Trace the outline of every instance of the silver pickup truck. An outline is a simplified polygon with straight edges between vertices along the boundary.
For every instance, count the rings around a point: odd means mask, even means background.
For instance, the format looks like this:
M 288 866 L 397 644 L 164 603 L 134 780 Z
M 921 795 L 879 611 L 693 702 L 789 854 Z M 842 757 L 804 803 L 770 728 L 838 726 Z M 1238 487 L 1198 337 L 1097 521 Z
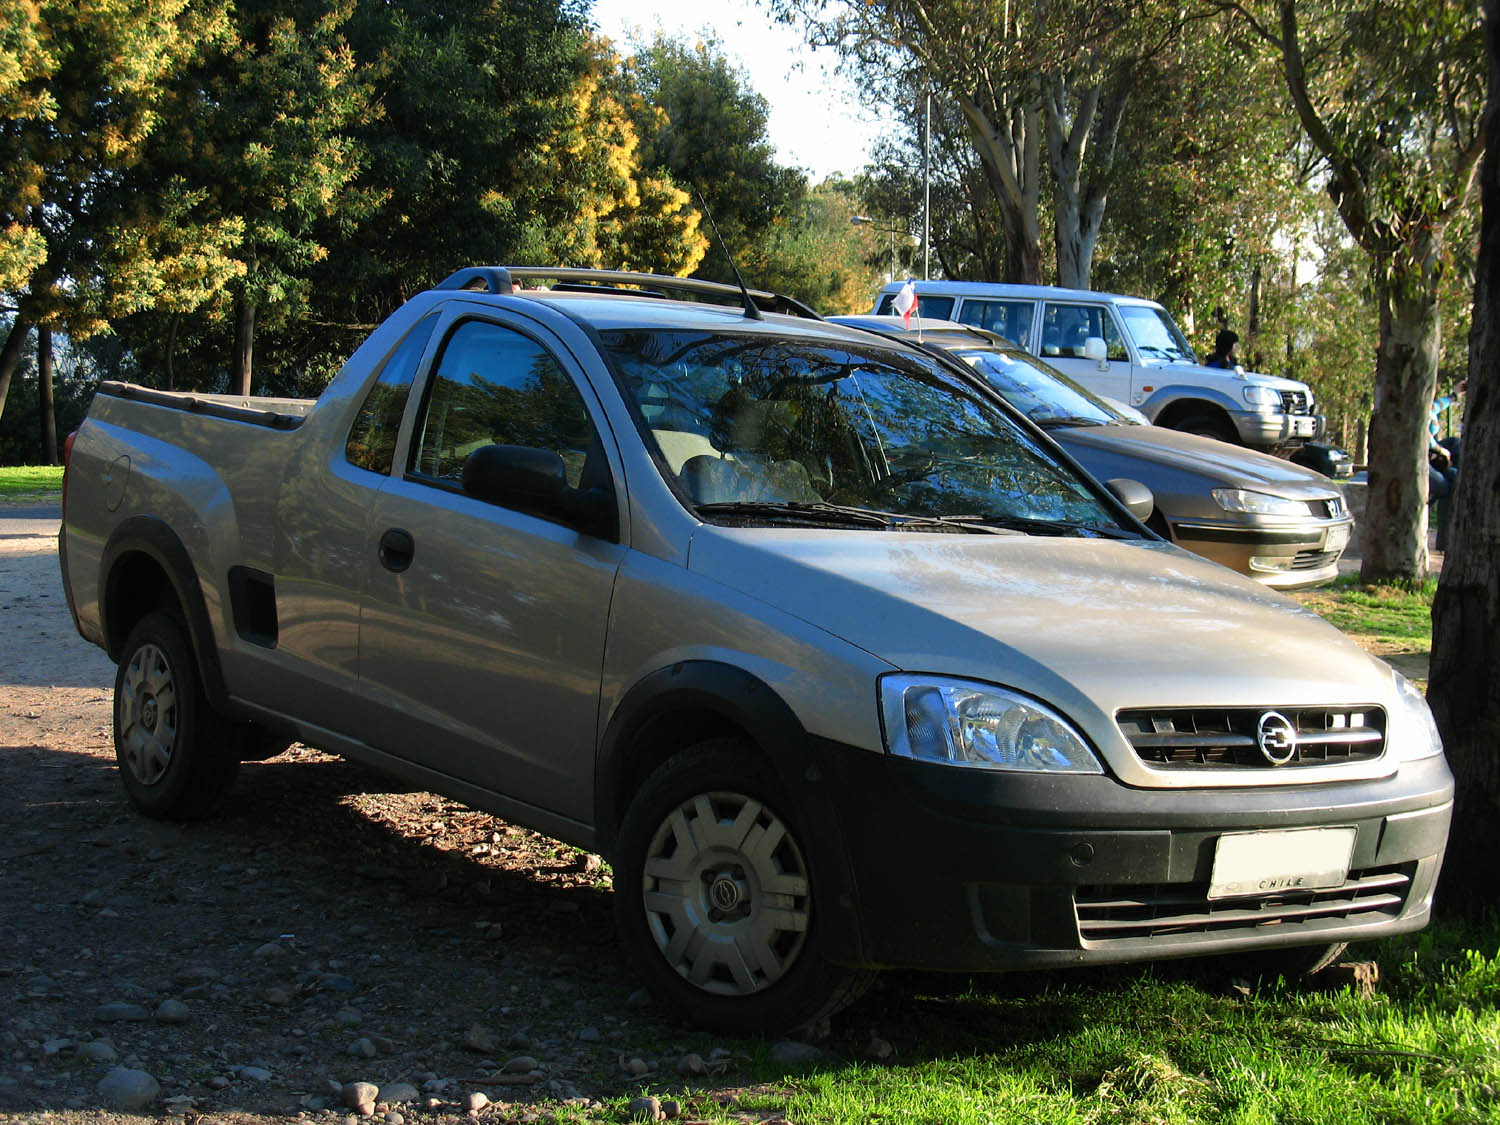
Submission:
M 1320 960 L 1344 942 L 1417 929 L 1427 922 L 1448 832 L 1453 784 L 1430 713 L 1416 688 L 1295 603 L 1161 540 L 1144 527 L 1151 496 L 1132 481 L 1100 484 L 961 365 L 894 340 L 827 323 L 772 295 L 641 275 L 483 266 L 413 298 L 370 336 L 317 401 L 240 400 L 105 383 L 70 446 L 60 558 L 76 627 L 117 661 L 113 730 L 124 790 L 148 816 L 204 816 L 231 786 L 238 766 L 300 739 L 609 857 L 621 941 L 661 1002 L 708 1027 L 769 1030 L 801 1025 L 848 1003 L 881 967 L 985 970 L 1297 950 Z

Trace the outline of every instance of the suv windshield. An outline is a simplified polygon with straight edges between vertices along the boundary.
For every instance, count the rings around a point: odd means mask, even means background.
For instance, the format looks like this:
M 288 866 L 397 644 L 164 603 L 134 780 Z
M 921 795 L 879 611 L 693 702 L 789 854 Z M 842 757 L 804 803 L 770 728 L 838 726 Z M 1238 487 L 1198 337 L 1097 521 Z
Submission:
M 871 346 L 752 334 L 640 329 L 600 333 L 628 397 L 632 398 L 664 466 L 700 513 L 718 519 L 755 522 L 811 521 L 868 527 L 872 515 L 886 526 L 988 530 L 1000 527 L 1122 534 L 1106 504 L 982 393 L 932 358 Z
M 976 370 L 1008 403 L 1040 425 L 1104 425 L 1130 422 L 1127 417 L 1115 410 L 1064 375 L 1016 349 L 974 348 L 955 348 L 953 354 Z
M 1121 304 L 1118 309 L 1139 352 L 1145 361 L 1183 362 L 1196 363 L 1196 356 L 1170 317 L 1163 310 L 1149 306 Z

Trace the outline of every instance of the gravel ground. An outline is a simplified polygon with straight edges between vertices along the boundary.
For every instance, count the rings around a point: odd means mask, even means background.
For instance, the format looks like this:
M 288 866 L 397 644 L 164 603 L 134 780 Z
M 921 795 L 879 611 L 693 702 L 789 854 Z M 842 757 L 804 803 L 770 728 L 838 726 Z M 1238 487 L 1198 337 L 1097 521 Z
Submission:
M 386 779 L 300 745 L 268 763 L 245 765 L 225 811 L 210 822 L 184 825 L 147 821 L 128 806 L 116 773 L 109 726 L 113 665 L 73 630 L 56 570 L 56 509 L 0 509 L 0 966 L 0 1119 L 84 1125 L 148 1113 L 230 1123 L 297 1117 L 333 1122 L 368 1116 L 381 1125 L 478 1116 L 485 1121 L 624 1120 L 627 1098 L 649 1092 L 683 1119 L 767 1121 L 766 1088 L 745 1087 L 742 1070 L 760 1044 L 711 1038 L 673 1024 L 654 1011 L 617 956 L 606 871 L 599 859 L 431 794 L 394 789 Z M 823 1046 L 853 1054 L 870 1043 L 867 1023 L 860 1039 Z M 793 1065 L 801 1045 L 786 1042 L 771 1049 Z

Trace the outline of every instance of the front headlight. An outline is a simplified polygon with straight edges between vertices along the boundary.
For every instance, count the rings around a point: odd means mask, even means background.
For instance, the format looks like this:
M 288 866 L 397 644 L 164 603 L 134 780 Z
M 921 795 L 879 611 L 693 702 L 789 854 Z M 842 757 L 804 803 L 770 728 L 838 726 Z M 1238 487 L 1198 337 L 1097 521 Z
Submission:
M 1246 403 L 1255 406 L 1280 406 L 1282 402 L 1280 393 L 1271 387 L 1252 383 L 1245 385 L 1242 389 L 1242 394 Z
M 1412 682 L 1392 668 L 1398 699 L 1398 708 L 1388 731 L 1388 740 L 1390 751 L 1398 761 L 1415 761 L 1443 754 L 1441 738 L 1430 708 L 1422 694 Z
M 1213 489 L 1211 494 L 1220 507 L 1229 512 L 1235 513 L 1274 516 L 1306 516 L 1310 514 L 1306 502 L 1287 499 L 1249 490 L 1232 488 Z
M 1068 722 L 1042 704 L 998 687 L 945 677 L 895 674 L 881 678 L 879 688 L 887 749 L 894 754 L 916 760 L 1007 771 L 1103 774 L 1098 760 Z

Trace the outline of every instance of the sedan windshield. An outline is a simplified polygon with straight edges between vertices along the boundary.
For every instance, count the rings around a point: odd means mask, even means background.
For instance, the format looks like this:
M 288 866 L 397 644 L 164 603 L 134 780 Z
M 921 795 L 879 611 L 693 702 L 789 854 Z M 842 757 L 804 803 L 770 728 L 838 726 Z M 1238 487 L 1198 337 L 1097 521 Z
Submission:
M 872 345 L 702 331 L 640 329 L 601 332 L 602 341 L 668 473 L 700 515 L 727 523 L 806 523 L 994 533 L 998 528 L 1055 534 L 1124 534 L 1104 502 L 980 390 L 928 357 Z
M 1017 349 L 966 348 L 954 350 L 955 356 L 976 370 L 1008 403 L 1042 426 L 1095 426 L 1130 422 L 1128 418 L 1062 374 Z
M 1145 305 L 1131 305 L 1122 304 L 1118 307 L 1128 330 L 1144 361 L 1177 362 L 1196 363 L 1196 356 L 1170 317 L 1163 310 Z

